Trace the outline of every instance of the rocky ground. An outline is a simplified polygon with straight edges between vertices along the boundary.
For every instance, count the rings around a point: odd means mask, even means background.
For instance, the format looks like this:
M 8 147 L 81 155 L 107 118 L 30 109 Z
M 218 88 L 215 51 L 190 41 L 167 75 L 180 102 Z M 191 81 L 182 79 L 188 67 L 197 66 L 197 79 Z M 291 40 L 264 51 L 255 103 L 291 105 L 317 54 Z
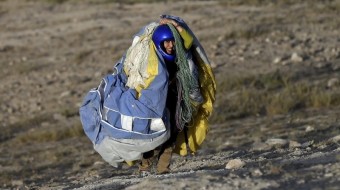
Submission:
M 5 189 L 205 189 L 339 189 L 340 185 L 340 97 L 340 23 L 338 19 L 340 4 L 339 0 L 319 1 L 258 1 L 252 0 L 230 1 L 186 1 L 173 3 L 167 2 L 127 4 L 104 0 L 67 1 L 19 0 L 0 0 L 0 121 L 0 188 Z M 111 72 L 114 64 L 130 45 L 132 37 L 143 25 L 158 20 L 158 15 L 168 13 L 182 17 L 200 40 L 212 62 L 218 86 L 215 108 L 208 137 L 198 153 L 185 157 L 174 156 L 171 174 L 140 177 L 133 174 L 136 166 L 130 167 L 123 165 L 117 169 L 111 167 L 100 158 L 83 132 L 79 120 L 78 109 L 86 92 L 97 86 L 102 77 Z

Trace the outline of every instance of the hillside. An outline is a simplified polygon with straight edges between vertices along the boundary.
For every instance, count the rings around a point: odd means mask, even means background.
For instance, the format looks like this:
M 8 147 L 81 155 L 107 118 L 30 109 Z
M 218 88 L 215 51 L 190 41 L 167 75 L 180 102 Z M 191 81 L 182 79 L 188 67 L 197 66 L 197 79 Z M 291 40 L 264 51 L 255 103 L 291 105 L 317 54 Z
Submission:
M 0 188 L 6 189 L 161 189 L 337 189 L 340 185 L 340 43 L 339 0 L 315 1 L 292 0 L 276 1 L 245 0 L 235 1 L 146 1 L 137 4 L 132 1 L 94 0 L 0 0 L 0 112 Z M 172 173 L 164 175 L 153 175 L 145 178 L 133 175 L 137 167 L 124 165 L 117 169 L 104 162 L 93 149 L 91 143 L 83 132 L 79 118 L 78 109 L 86 93 L 98 85 L 102 77 L 111 72 L 114 65 L 131 44 L 132 37 L 143 25 L 157 20 L 163 12 L 179 16 L 185 20 L 199 39 L 211 60 L 217 83 L 217 96 L 208 137 L 198 153 L 185 157 L 173 156 Z M 226 169 L 227 162 L 239 158 L 243 164 Z

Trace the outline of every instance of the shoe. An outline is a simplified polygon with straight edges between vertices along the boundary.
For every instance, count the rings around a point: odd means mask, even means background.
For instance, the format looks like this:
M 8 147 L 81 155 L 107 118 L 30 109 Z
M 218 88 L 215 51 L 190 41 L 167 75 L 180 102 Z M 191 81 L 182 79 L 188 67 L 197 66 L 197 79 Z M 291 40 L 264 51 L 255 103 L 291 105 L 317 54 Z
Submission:
M 158 169 L 157 172 L 157 174 L 165 174 L 170 173 L 170 169 L 168 168 L 161 170 Z
M 153 163 L 152 158 L 148 158 L 148 159 L 143 158 L 140 163 L 138 167 L 138 169 L 136 173 L 138 175 L 141 177 L 145 177 L 151 175 L 151 171 L 153 166 Z
M 168 146 L 170 147 L 164 148 L 164 150 L 160 152 L 160 153 L 157 165 L 157 174 L 163 174 L 168 173 L 170 172 L 170 168 L 169 170 L 172 154 L 173 150 L 173 146 Z

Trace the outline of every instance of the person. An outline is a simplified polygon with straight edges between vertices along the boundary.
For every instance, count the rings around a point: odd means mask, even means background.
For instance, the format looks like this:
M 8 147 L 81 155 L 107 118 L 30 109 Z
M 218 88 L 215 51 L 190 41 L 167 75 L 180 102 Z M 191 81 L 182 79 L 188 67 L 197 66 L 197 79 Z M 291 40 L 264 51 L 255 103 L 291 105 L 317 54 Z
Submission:
M 183 156 L 187 155 L 189 151 L 196 152 L 204 140 L 208 131 L 208 119 L 212 112 L 215 99 L 216 86 L 210 63 L 202 47 L 191 30 L 181 18 L 169 15 L 161 15 L 160 21 L 151 23 L 143 27 L 133 38 L 131 45 L 119 61 L 115 64 L 113 73 L 105 76 L 97 88 L 93 88 L 87 93 L 79 110 L 80 119 L 85 133 L 92 143 L 94 148 L 104 160 L 114 167 L 118 167 L 120 163 L 125 162 L 131 165 L 139 161 L 138 174 L 143 175 L 154 171 L 152 166 L 156 165 L 156 173 L 161 174 L 170 172 L 170 165 L 172 154 L 176 153 Z
M 176 122 L 176 114 L 177 110 L 176 108 L 178 100 L 178 86 L 177 73 L 179 69 L 176 63 L 176 43 L 174 35 L 168 24 L 171 24 L 178 32 L 183 42 L 187 62 L 184 61 L 177 64 L 188 64 L 192 77 L 195 82 L 189 93 L 191 99 L 199 104 L 203 102 L 203 98 L 200 92 L 198 84 L 197 68 L 192 59 L 191 52 L 189 51 L 193 42 L 193 38 L 179 23 L 172 19 L 165 18 L 161 18 L 158 26 L 153 33 L 152 38 L 158 52 L 164 60 L 169 75 L 168 80 L 169 80 L 166 107 L 170 114 L 170 138 L 162 145 L 155 150 L 144 153 L 139 165 L 138 174 L 143 175 L 147 175 L 151 173 L 152 167 L 155 161 L 157 161 L 156 168 L 154 169 L 156 173 L 161 174 L 168 173 L 170 170 L 170 163 L 178 132 L 180 128 Z

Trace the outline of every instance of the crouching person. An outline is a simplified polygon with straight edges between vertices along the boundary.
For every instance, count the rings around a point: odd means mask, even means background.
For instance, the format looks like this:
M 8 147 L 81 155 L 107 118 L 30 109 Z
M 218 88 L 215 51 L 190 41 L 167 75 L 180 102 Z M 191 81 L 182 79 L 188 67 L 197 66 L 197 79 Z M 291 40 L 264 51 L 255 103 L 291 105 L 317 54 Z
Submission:
M 134 36 L 132 44 L 120 61 L 115 65 L 113 74 L 105 77 L 97 88 L 91 90 L 85 98 L 80 111 L 81 120 L 85 132 L 92 142 L 96 151 L 109 163 L 114 166 L 124 161 L 130 163 L 139 163 L 137 174 L 144 175 L 152 173 L 162 174 L 170 172 L 171 155 L 175 153 L 185 156 L 190 151 L 194 154 L 205 139 L 208 129 L 208 119 L 212 112 L 212 105 L 215 99 L 215 93 L 216 89 L 214 77 L 207 57 L 204 50 L 191 30 L 181 18 L 169 15 L 162 15 L 160 21 L 148 24 L 138 33 Z

